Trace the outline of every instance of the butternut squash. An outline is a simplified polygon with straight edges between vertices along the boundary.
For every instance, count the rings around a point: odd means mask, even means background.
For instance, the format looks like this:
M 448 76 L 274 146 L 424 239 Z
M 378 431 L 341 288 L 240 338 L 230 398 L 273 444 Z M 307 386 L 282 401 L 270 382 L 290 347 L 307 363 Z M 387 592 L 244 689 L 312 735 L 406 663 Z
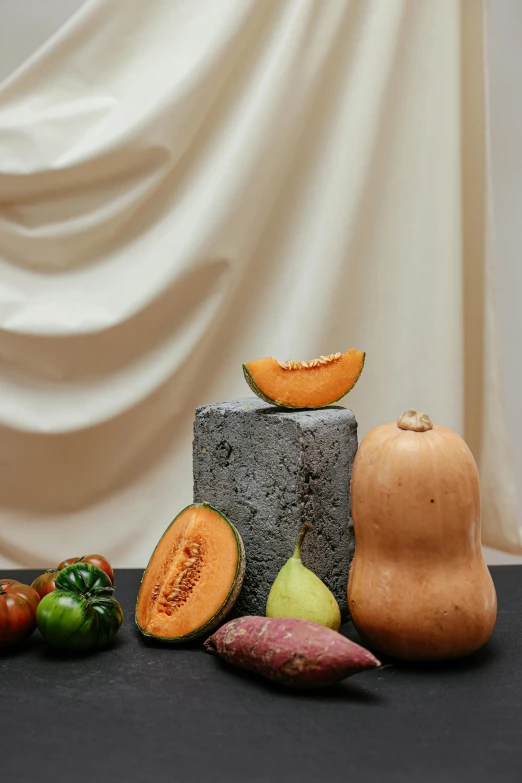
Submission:
M 450 429 L 433 424 L 427 415 L 410 409 L 395 422 L 376 427 L 362 440 L 353 465 L 351 481 L 351 498 L 356 547 L 348 584 L 348 601 L 353 622 L 365 642 L 372 648 L 393 657 L 410 660 L 435 660 L 465 656 L 479 649 L 490 637 L 496 621 L 497 603 L 494 585 L 482 554 L 480 534 L 480 493 L 478 473 L 472 454 L 463 439 Z

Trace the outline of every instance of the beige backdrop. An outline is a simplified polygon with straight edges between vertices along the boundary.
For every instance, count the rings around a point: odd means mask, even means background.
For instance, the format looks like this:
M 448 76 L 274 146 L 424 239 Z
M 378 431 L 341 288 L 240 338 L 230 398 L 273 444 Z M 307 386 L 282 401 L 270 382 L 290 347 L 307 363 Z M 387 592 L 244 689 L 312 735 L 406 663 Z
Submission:
M 117 565 L 142 565 L 171 517 L 191 499 L 191 423 L 195 405 L 248 394 L 241 375 L 241 360 L 269 354 L 300 359 L 355 346 L 369 353 L 363 377 L 346 402 L 355 410 L 363 433 L 412 405 L 465 435 L 477 456 L 482 476 L 485 542 L 514 551 L 520 549 L 513 464 L 498 366 L 496 309 L 491 266 L 494 247 L 487 220 L 482 11 L 480 2 L 381 0 L 205 0 L 110 3 L 91 0 L 0 88 L 0 566 L 50 564 L 67 555 L 102 549 Z

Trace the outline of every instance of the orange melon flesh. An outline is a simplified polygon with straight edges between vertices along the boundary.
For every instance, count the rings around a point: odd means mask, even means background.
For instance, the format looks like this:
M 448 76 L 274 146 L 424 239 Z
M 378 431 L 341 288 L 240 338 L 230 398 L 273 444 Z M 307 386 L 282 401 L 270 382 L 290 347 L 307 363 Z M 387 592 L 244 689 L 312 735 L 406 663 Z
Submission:
M 361 373 L 364 365 L 365 353 L 351 348 L 339 358 L 319 366 L 294 369 L 285 369 L 280 366 L 279 362 L 271 357 L 254 360 L 243 365 L 245 377 L 250 387 L 256 394 L 267 402 L 289 408 L 317 408 L 326 406 L 342 398 L 353 388 Z
M 153 554 L 145 572 L 138 597 L 136 612 L 136 622 L 141 631 L 146 635 L 170 641 L 181 641 L 209 631 L 230 608 L 240 590 L 244 569 L 244 552 L 241 540 L 233 525 L 217 511 L 206 504 L 188 506 L 178 515 L 162 537 Z

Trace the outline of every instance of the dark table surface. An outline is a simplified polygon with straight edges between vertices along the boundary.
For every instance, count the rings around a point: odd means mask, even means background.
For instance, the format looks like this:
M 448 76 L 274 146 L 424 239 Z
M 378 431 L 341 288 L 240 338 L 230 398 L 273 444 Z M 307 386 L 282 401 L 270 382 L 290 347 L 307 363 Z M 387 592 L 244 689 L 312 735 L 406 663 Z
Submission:
M 392 665 L 351 678 L 325 692 L 292 692 L 227 666 L 195 643 L 190 646 L 163 646 L 145 641 L 134 626 L 133 612 L 141 571 L 121 569 L 116 575 L 116 596 L 127 614 L 115 645 L 106 651 L 76 657 L 51 651 L 37 632 L 18 649 L 0 655 L 0 694 L 2 709 L 0 736 L 0 775 L 5 783 L 51 782 L 152 783 L 156 781 L 290 782 L 295 781 L 417 783 L 497 783 L 522 781 L 522 566 L 492 567 L 498 593 L 499 614 L 494 636 L 484 649 L 468 659 L 442 665 Z M 14 570 L 7 575 L 29 583 L 38 572 Z M 353 627 L 345 626 L 342 631 L 357 641 Z

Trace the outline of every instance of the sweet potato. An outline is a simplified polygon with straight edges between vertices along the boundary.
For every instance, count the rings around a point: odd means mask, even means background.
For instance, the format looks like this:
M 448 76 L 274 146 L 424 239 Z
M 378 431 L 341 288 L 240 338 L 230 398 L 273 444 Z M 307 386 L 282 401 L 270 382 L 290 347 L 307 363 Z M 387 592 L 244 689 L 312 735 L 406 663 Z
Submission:
M 276 682 L 295 688 L 307 688 L 328 686 L 358 672 L 380 666 L 380 662 L 368 651 L 334 631 L 316 623 L 300 619 L 272 618 L 249 616 L 231 620 L 205 641 L 206 649 L 234 665 L 257 673 Z

